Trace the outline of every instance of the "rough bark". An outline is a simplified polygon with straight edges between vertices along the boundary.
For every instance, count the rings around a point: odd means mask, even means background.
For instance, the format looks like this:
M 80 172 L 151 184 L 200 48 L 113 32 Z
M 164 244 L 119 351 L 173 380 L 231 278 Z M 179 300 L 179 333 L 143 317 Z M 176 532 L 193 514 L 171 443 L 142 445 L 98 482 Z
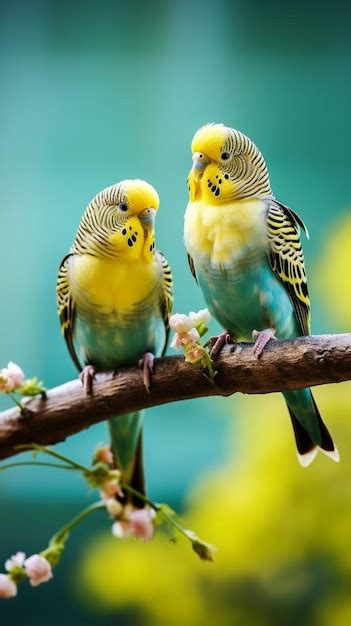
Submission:
M 237 344 L 225 346 L 216 362 L 217 373 L 214 384 L 208 381 L 200 367 L 185 363 L 182 357 L 168 357 L 155 360 L 155 371 L 151 390 L 148 394 L 143 386 L 141 371 L 136 368 L 123 368 L 116 375 L 98 374 L 94 383 L 93 396 L 84 396 L 81 383 L 78 379 L 66 383 L 49 391 L 46 399 L 32 399 L 26 405 L 28 410 L 26 415 L 21 415 L 16 407 L 0 413 L 0 458 L 5 458 L 18 453 L 16 446 L 27 443 L 52 444 L 62 441 L 67 437 L 84 429 L 97 422 L 132 411 L 175 401 L 206 396 L 223 395 L 227 396 L 236 392 L 260 394 L 351 380 L 351 334 L 302 337 L 286 341 L 270 341 L 259 360 L 253 356 L 252 344 Z

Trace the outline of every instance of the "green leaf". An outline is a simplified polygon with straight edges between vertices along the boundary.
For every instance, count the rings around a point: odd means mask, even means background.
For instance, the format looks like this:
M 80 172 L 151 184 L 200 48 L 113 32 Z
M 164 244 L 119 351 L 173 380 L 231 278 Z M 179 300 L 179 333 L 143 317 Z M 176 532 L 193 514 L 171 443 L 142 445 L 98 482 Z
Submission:
M 36 376 L 31 379 L 26 379 L 20 386 L 16 387 L 16 392 L 17 392 L 24 396 L 34 396 L 40 394 L 46 394 L 46 389 L 42 382 Z

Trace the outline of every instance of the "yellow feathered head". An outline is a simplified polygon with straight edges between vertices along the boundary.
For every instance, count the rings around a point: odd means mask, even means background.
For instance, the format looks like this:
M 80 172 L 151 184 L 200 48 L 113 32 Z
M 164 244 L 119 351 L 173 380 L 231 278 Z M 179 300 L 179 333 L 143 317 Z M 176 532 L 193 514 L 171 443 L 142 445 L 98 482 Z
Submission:
M 193 166 L 189 175 L 189 184 L 190 202 L 201 199 L 213 204 L 229 202 L 233 200 L 248 197 L 266 197 L 272 195 L 267 168 L 263 156 L 253 142 L 242 133 L 222 124 L 207 124 L 196 132 L 191 145 L 193 162 Z
M 131 259 L 143 257 L 147 260 L 152 260 L 155 248 L 154 239 L 154 228 L 155 218 L 159 205 L 159 197 L 153 186 L 143 180 L 135 179 L 133 180 L 125 180 L 103 190 L 95 196 L 86 209 L 81 221 L 77 236 L 75 245 L 82 252 L 86 251 L 99 256 L 116 256 L 124 255 Z

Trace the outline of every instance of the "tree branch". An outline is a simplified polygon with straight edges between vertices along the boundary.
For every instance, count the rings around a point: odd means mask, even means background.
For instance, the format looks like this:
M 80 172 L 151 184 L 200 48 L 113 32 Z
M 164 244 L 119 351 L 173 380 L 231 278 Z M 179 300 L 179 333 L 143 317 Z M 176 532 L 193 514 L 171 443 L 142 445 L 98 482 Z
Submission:
M 20 415 L 17 407 L 0 413 L 0 458 L 6 458 L 19 452 L 15 447 L 25 443 L 53 444 L 98 422 L 114 416 L 165 403 L 205 396 L 230 395 L 236 392 L 260 394 L 351 380 L 351 334 L 302 337 L 285 341 L 271 341 L 258 361 L 253 355 L 252 344 L 238 344 L 225 346 L 216 362 L 217 374 L 214 385 L 208 381 L 199 367 L 185 363 L 182 357 L 168 357 L 155 360 L 155 371 L 151 392 L 147 393 L 143 385 L 141 372 L 136 368 L 122 368 L 117 375 L 98 374 L 94 383 L 93 396 L 85 397 L 79 380 L 71 381 L 49 391 L 46 399 L 32 399 L 26 404 L 28 415 Z

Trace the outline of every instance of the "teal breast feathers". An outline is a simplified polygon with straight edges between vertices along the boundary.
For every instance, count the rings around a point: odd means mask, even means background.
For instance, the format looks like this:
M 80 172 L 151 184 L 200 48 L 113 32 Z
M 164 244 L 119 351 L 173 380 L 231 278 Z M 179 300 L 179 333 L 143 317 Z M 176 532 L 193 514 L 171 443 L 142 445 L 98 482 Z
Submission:
M 292 304 L 283 286 L 272 272 L 266 259 L 262 259 L 239 269 L 235 266 L 224 269 L 211 267 L 209 263 L 196 266 L 196 274 L 206 302 L 210 311 L 223 327 L 231 332 L 240 340 L 252 341 L 252 331 L 272 327 L 277 328 L 277 338 L 287 338 L 298 334 Z
M 74 342 L 82 362 L 92 364 L 98 369 L 103 370 L 114 369 L 121 365 L 136 364 L 141 357 L 147 352 L 153 352 L 157 357 L 161 354 L 165 340 L 164 324 L 160 314 L 156 312 L 148 317 L 142 317 L 135 323 L 118 326 L 114 324 L 108 325 L 100 325 L 97 321 L 89 323 L 77 316 L 74 335 Z

